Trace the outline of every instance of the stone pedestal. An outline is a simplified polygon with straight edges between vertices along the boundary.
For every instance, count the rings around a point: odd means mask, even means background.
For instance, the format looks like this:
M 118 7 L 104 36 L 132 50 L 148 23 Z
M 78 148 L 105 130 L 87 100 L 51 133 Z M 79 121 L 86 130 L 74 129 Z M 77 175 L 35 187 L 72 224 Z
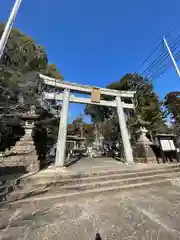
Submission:
M 26 120 L 24 128 L 25 128 L 25 134 L 17 143 L 16 141 L 16 145 L 8 151 L 5 152 L 4 161 L 4 162 L 6 165 L 7 166 L 13 167 L 14 166 L 24 166 L 27 172 L 35 172 L 39 171 L 40 167 L 40 164 L 32 136 L 32 131 L 34 126 L 34 122 L 33 118 L 31 119 Z
M 134 148 L 134 152 L 135 160 L 138 162 L 151 163 L 156 161 L 156 157 L 151 147 L 152 142 L 146 137 L 146 133 L 148 132 L 145 128 L 141 128 L 140 131 L 141 134 Z

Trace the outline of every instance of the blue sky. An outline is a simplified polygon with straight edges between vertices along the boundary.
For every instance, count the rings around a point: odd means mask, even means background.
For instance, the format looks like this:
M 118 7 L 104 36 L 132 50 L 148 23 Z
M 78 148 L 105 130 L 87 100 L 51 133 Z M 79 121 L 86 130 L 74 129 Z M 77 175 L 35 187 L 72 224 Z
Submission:
M 33 37 L 35 40 L 46 48 L 50 62 L 56 63 L 58 67 L 65 76 L 65 80 L 77 82 L 84 84 L 104 86 L 113 81 L 119 80 L 122 76 L 128 72 L 133 72 L 138 70 L 141 63 L 150 52 L 160 41 L 173 25 L 180 21 L 179 8 L 180 10 L 180 0 L 174 0 L 169 1 L 159 0 L 153 0 L 149 1 L 141 0 L 68 0 L 23 0 L 15 25 L 23 32 Z M 156 92 L 162 97 L 169 91 L 175 91 L 180 89 L 180 81 L 172 68 L 154 83 Z M 15 0 L 1 0 L 0 15 L 0 21 L 6 21 L 9 13 Z M 83 111 L 83 106 L 72 105 L 70 111 L 70 120 Z

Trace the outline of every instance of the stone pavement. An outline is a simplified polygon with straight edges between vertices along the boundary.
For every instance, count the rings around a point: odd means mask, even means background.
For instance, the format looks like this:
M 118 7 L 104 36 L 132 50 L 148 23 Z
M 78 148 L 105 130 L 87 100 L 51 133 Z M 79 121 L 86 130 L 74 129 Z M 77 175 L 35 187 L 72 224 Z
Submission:
M 86 172 L 99 171 L 104 169 L 105 170 L 116 170 L 119 168 L 123 170 L 127 168 L 127 165 L 110 157 L 105 157 L 91 158 L 85 157 L 81 159 L 77 163 L 72 165 L 73 166 L 68 167 L 69 170 L 76 172 Z
M 84 157 L 74 164 L 70 166 L 67 168 L 55 168 L 54 165 L 51 166 L 47 169 L 42 170 L 38 173 L 36 174 L 40 175 L 49 174 L 53 173 L 53 174 L 57 173 L 66 174 L 81 173 L 83 172 L 88 173 L 100 171 L 107 171 L 112 170 L 110 171 L 119 170 L 141 170 L 146 169 L 159 168 L 176 164 L 179 164 L 177 163 L 166 163 L 168 164 L 161 163 L 163 164 L 153 163 L 149 164 L 144 163 L 126 164 L 116 160 L 110 157 L 102 157 L 89 159 L 88 157 Z
M 0 210 L 0 240 L 39 240 L 43 239 L 56 240 L 94 240 L 96 233 L 100 233 L 103 240 L 107 239 L 112 240 L 161 240 L 180 239 L 180 187 L 176 181 L 176 185 L 166 185 L 159 187 L 158 186 L 146 189 L 137 189 L 131 190 L 106 197 L 101 195 L 93 199 L 80 199 L 73 202 L 67 202 L 61 203 L 56 199 L 52 199 L 36 202 L 32 201 L 18 205 L 14 204 L 2 206 Z

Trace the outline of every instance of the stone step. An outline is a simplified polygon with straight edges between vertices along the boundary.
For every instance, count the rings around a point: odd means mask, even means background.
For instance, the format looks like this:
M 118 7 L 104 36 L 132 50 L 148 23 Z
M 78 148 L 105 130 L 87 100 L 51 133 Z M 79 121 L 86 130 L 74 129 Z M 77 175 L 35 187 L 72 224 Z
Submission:
M 120 167 L 116 170 L 109 170 L 109 169 L 101 171 L 83 172 L 76 172 L 72 173 L 65 168 L 62 169 L 64 170 L 55 169 L 55 168 L 44 170 L 38 173 L 38 174 L 31 177 L 30 180 L 34 178 L 35 180 L 40 179 L 44 177 L 49 178 L 51 178 L 55 176 L 64 179 L 77 178 L 82 177 L 101 176 L 111 175 L 116 174 L 124 174 L 128 173 L 145 172 L 163 170 L 179 168 L 180 170 L 180 164 L 162 164 L 158 165 L 158 163 L 155 167 L 139 168 L 132 168 L 134 167 L 127 169 L 120 169 Z M 26 180 L 28 181 L 28 177 Z
M 60 175 L 48 175 L 39 177 L 39 176 L 34 175 L 32 178 L 24 179 L 24 182 L 21 182 L 21 186 L 32 187 L 39 187 L 47 185 L 59 185 L 57 186 L 64 185 L 78 184 L 89 183 L 95 181 L 102 181 L 127 179 L 132 178 L 143 177 L 148 176 L 146 177 L 154 176 L 157 174 L 165 174 L 177 172 L 180 172 L 180 167 L 166 167 L 168 168 L 163 168 L 150 170 L 150 169 L 142 171 L 125 172 L 125 173 L 121 171 L 115 171 L 101 172 L 93 174 L 87 175 L 78 175 L 80 174 L 64 176 Z
M 41 175 L 41 172 L 33 175 L 28 175 L 24 178 L 20 177 L 20 185 L 19 183 L 19 179 L 16 179 L 16 184 L 7 186 L 4 192 L 5 193 L 1 192 L 0 197 L 4 197 L 6 200 L 11 199 L 17 199 L 21 196 L 31 197 L 30 196 L 35 193 L 36 195 L 47 194 L 55 192 L 59 195 L 59 191 L 66 193 L 73 192 L 82 191 L 89 191 L 93 189 L 98 189 L 100 190 L 106 188 L 111 188 L 115 186 L 119 187 L 124 185 L 128 186 L 129 185 L 142 184 L 153 180 L 160 181 L 165 180 L 168 178 L 173 178 L 178 177 L 178 173 L 180 172 L 180 168 L 178 164 L 174 165 L 168 165 L 154 169 L 135 170 L 125 171 L 102 171 L 98 172 L 77 174 L 57 175 L 51 174 L 51 176 L 47 175 Z M 39 176 L 40 173 L 41 179 Z
M 15 192 L 8 196 L 7 197 L 8 200 L 16 200 L 22 197 L 31 197 L 32 195 L 57 194 L 61 193 L 62 194 L 68 194 L 71 192 L 75 192 L 73 193 L 79 192 L 90 191 L 93 189 L 99 189 L 99 192 L 101 192 L 106 188 L 121 187 L 131 185 L 135 186 L 135 185 L 139 186 L 139 184 L 143 184 L 147 182 L 151 182 L 155 181 L 158 182 L 164 181 L 168 179 L 175 179 L 179 177 L 180 179 L 180 173 L 178 172 L 172 172 L 168 173 L 162 173 L 156 174 L 149 176 L 144 176 L 129 178 L 111 180 L 113 179 L 109 178 L 109 179 L 105 181 L 93 179 L 95 180 L 88 183 L 78 184 L 71 183 L 71 184 L 62 185 L 58 185 L 50 184 L 39 187 L 29 188 L 26 186 L 24 189 L 20 190 L 17 189 Z
M 83 191 L 89 189 L 105 187 L 109 187 L 119 185 L 123 185 L 134 184 L 149 181 L 156 180 L 160 180 L 170 178 L 176 178 L 180 177 L 180 172 L 171 172 L 169 173 L 162 173 L 156 174 L 149 176 L 139 176 L 128 178 L 122 178 L 112 179 L 111 176 L 107 179 L 103 180 L 100 178 L 94 178 L 87 182 L 80 182 L 82 183 L 74 182 L 66 182 L 68 183 L 62 185 L 62 183 L 52 182 L 48 184 L 43 185 L 33 186 L 29 188 L 26 185 L 26 191 L 30 191 L 34 189 L 45 188 L 46 188 L 48 192 L 62 192 L 79 191 Z
M 56 194 L 49 192 L 48 194 L 48 189 L 44 188 L 45 189 L 39 189 L 35 191 L 29 192 L 27 195 L 27 192 L 23 192 L 19 193 L 19 196 L 15 195 L 11 195 L 7 200 L 7 203 L 11 204 L 15 204 L 20 207 L 22 203 L 27 202 L 34 202 L 51 200 L 52 202 L 58 200 L 58 202 L 73 201 L 79 198 L 92 198 L 100 196 L 98 195 L 100 194 L 104 196 L 109 196 L 109 194 L 116 194 L 120 192 L 124 192 L 127 190 L 137 188 L 147 188 L 147 187 L 151 188 L 157 185 L 162 185 L 162 187 L 165 187 L 173 181 L 173 178 L 165 178 L 167 179 L 158 180 L 154 180 L 141 183 L 123 185 L 119 185 L 114 187 L 105 187 L 90 189 L 82 191 L 74 191 L 66 193 L 54 193 Z M 38 194 L 41 192 L 43 194 Z
M 155 180 L 160 180 L 172 178 L 180 178 L 180 173 L 171 173 L 169 174 L 166 173 L 162 174 L 157 174 L 150 176 L 137 177 L 121 179 L 112 180 L 111 178 L 105 181 L 103 181 L 98 179 L 94 179 L 94 181 L 87 183 L 83 183 L 79 184 L 75 183 L 67 184 L 62 186 L 57 184 L 53 185 L 55 184 L 48 185 L 47 188 L 49 188 L 48 192 L 62 192 L 66 193 L 72 191 L 82 191 L 90 189 L 98 188 L 111 187 L 120 185 L 124 185 L 140 183 Z

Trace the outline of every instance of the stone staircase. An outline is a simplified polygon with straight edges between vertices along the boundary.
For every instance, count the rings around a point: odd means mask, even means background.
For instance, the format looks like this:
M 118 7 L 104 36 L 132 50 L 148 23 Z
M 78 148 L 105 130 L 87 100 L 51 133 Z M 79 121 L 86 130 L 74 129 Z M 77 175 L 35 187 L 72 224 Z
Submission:
M 75 173 L 63 174 L 60 172 L 54 170 L 48 171 L 44 173 L 40 172 L 34 175 L 33 175 L 19 179 L 19 184 L 13 186 L 14 191 L 9 194 L 5 196 L 6 201 L 15 201 L 20 200 L 17 202 L 45 200 L 50 199 L 56 199 L 64 201 L 77 198 L 88 197 L 93 197 L 104 194 L 105 195 L 122 191 L 134 188 L 139 188 L 141 187 L 150 188 L 153 186 L 161 184 L 165 186 L 167 184 L 172 184 L 172 182 L 178 182 L 180 178 L 180 166 L 178 163 L 173 165 L 162 165 L 157 168 L 133 169 L 123 170 L 103 171 L 87 173 Z

